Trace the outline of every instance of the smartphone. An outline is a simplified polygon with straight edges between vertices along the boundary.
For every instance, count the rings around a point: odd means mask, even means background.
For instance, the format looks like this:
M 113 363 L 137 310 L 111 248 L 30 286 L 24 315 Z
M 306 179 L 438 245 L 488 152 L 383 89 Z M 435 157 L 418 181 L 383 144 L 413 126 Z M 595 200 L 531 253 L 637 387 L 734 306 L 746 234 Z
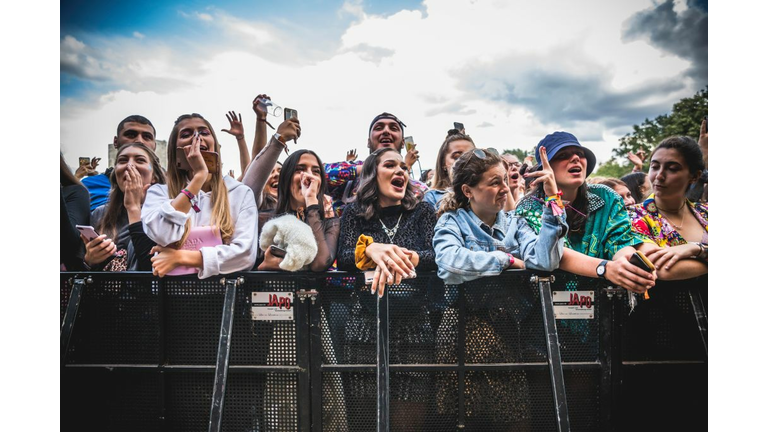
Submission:
M 453 125 L 454 125 L 454 129 L 456 129 L 459 131 L 463 131 L 465 128 L 463 124 L 463 123 L 458 122 L 454 122 Z
M 404 138 L 406 149 L 406 151 L 410 151 L 415 148 L 415 144 L 412 136 L 409 136 Z
M 88 157 L 79 157 L 79 165 L 82 166 L 90 166 L 91 164 L 91 159 Z
M 219 169 L 219 157 L 218 153 L 214 152 L 206 151 L 201 151 L 201 153 L 208 169 L 209 173 L 218 173 Z M 191 167 L 188 162 L 186 155 L 183 148 L 180 147 L 176 149 L 176 165 L 178 169 L 189 171 Z
M 655 267 L 651 261 L 640 251 L 636 251 L 630 258 L 630 263 L 650 273 L 654 271 Z
M 89 242 L 96 238 L 99 234 L 96 232 L 92 226 L 79 225 L 75 225 L 78 230 Z
M 284 120 L 287 120 L 291 118 L 297 118 L 298 116 L 297 110 L 289 108 L 285 108 L 283 112 L 284 112 Z
M 364 273 L 364 277 L 365 285 L 369 285 L 368 286 L 372 285 L 374 277 L 375 271 L 373 270 L 369 270 L 371 271 L 365 271 Z
M 286 254 L 286 250 L 274 245 L 270 245 L 270 251 L 273 256 L 280 258 L 284 258 Z

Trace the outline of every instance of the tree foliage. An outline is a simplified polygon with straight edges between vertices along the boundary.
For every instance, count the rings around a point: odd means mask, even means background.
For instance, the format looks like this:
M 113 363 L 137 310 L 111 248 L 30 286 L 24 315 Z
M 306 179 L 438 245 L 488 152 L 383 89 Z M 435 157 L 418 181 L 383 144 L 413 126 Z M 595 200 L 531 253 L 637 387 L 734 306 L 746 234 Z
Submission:
M 525 150 L 521 149 L 506 149 L 501 153 L 504 154 L 510 154 L 515 156 L 522 162 L 530 153 Z
M 613 149 L 613 156 L 609 161 L 602 165 L 596 170 L 595 175 L 604 176 L 619 177 L 632 171 L 632 166 L 625 158 L 630 152 L 635 153 L 642 148 L 649 155 L 654 147 L 665 138 L 676 135 L 683 135 L 698 139 L 702 119 L 708 115 L 708 87 L 701 90 L 691 97 L 682 99 L 673 105 L 671 113 L 660 115 L 652 120 L 646 119 L 639 125 L 633 125 L 633 131 L 620 139 L 618 148 Z M 650 161 L 646 160 L 645 169 Z M 616 173 L 621 175 L 612 175 Z

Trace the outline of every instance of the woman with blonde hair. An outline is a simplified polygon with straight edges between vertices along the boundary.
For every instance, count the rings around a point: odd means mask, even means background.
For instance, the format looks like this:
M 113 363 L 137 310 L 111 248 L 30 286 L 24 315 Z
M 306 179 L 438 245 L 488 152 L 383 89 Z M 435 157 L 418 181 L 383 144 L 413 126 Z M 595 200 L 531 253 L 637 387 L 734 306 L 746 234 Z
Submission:
M 220 145 L 209 122 L 200 115 L 194 113 L 180 116 L 176 121 L 169 137 L 167 185 L 155 185 L 148 190 L 142 213 L 142 220 L 148 236 L 159 245 L 151 250 L 157 254 L 152 258 L 153 273 L 161 277 L 181 266 L 196 270 L 199 278 L 251 269 L 256 261 L 258 232 L 257 221 L 257 210 L 252 189 L 228 176 L 223 176 L 220 158 L 209 168 L 201 152 L 210 151 L 220 154 Z M 199 227 L 209 229 L 214 239 L 198 249 L 193 244 L 185 244 L 193 230 L 203 238 L 206 232 Z M 178 160 L 177 149 L 183 149 L 183 156 L 187 161 Z

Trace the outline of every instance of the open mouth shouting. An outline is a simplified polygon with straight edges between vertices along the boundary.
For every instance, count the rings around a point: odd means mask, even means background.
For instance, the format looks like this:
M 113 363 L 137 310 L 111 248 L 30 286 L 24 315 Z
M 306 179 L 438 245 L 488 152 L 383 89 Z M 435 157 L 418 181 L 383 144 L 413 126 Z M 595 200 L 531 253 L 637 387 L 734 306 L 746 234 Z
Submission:
M 405 178 L 401 176 L 397 176 L 392 179 L 391 184 L 394 190 L 397 194 L 400 194 L 405 192 L 406 182 Z

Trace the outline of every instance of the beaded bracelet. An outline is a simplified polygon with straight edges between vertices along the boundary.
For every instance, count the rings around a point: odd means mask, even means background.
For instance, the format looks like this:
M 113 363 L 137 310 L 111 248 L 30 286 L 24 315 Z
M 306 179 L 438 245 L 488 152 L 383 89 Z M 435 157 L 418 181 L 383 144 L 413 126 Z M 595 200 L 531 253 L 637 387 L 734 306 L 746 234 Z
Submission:
M 544 204 L 545 206 L 549 205 L 551 208 L 554 215 L 558 216 L 564 213 L 564 209 L 565 207 L 563 203 L 561 197 L 563 192 L 559 190 L 556 195 L 549 196 L 544 199 Z

